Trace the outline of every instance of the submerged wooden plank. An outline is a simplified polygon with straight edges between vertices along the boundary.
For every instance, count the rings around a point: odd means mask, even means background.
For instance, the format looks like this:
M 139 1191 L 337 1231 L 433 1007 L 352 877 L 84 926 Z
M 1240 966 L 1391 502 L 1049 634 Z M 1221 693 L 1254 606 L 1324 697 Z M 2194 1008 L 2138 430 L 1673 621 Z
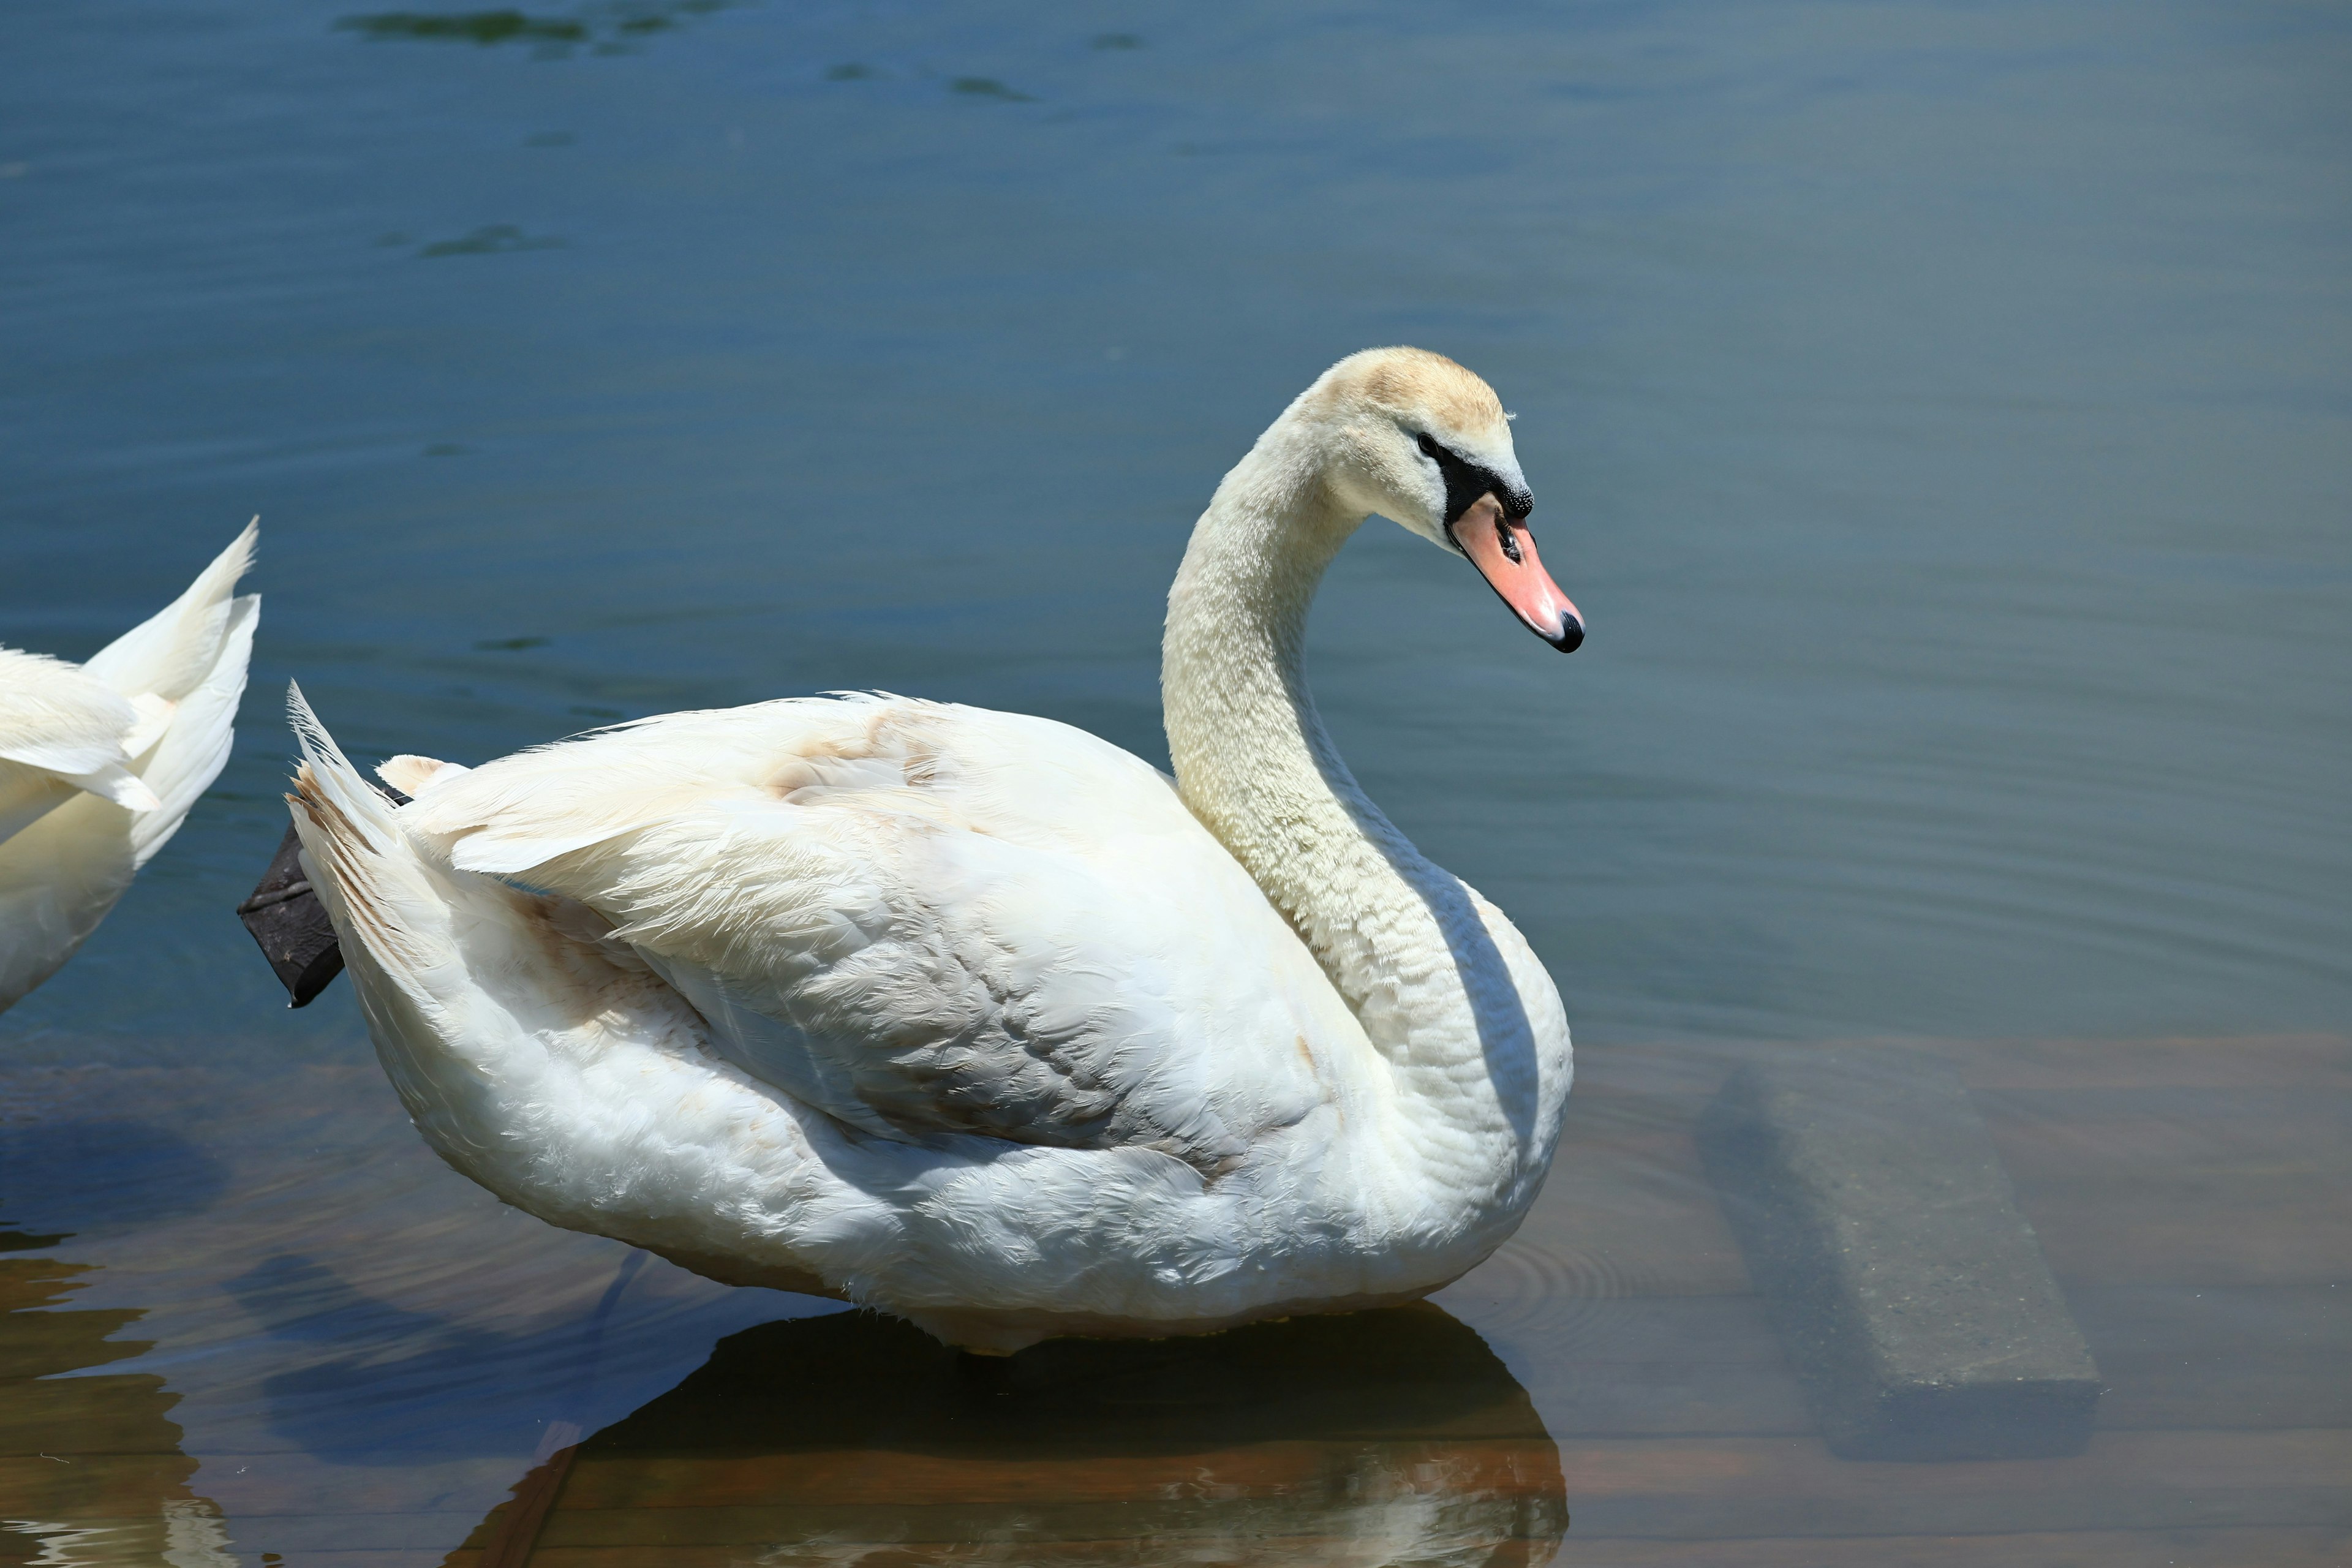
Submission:
M 1596 1365 L 1574 1365 L 1538 1372 L 1529 1385 L 1545 1408 L 1548 1426 L 1556 1438 L 1813 1435 L 1816 1426 L 1793 1374 L 1779 1365 L 1617 1363 Z
M 839 1564 L 872 1563 L 877 1568 L 1157 1568 L 1160 1563 L 1209 1568 L 1332 1568 L 1418 1561 L 1381 1555 L 1375 1544 L 1352 1537 L 1295 1536 L 1225 1543 L 1212 1555 L 1167 1555 L 1147 1543 L 1139 1549 L 1127 1541 L 1034 1543 L 962 1542 L 928 1550 L 901 1548 L 891 1542 L 826 1542 L 801 1553 L 769 1542 L 673 1546 L 646 1544 L 542 1546 L 531 1559 L 532 1568 L 743 1568 L 751 1562 L 774 1568 L 834 1568 Z M 1474 1559 L 1480 1568 L 1535 1568 L 1562 1561 L 1549 1542 L 1504 1542 Z M 444 1568 L 482 1568 L 478 1552 L 452 1553 Z
M 2352 1092 L 2337 1089 L 2108 1089 L 1992 1092 L 1979 1097 L 1991 1134 L 2062 1279 L 2071 1285 L 2189 1284 L 2297 1286 L 2352 1279 L 2352 1208 L 2340 1196 L 2352 1184 Z
M 1531 1287 L 1559 1297 L 1745 1294 L 1752 1289 L 1744 1263 L 1707 1183 L 1689 1129 L 1705 1098 L 1648 1095 L 1580 1100 L 1572 1095 L 1559 1152 L 1542 1193 L 1507 1250 L 1465 1279 L 1459 1289 L 1486 1289 L 1496 1272 L 1517 1268 L 1523 1276 L 1511 1288 L 1525 1295 Z
M 1585 1539 L 1573 1531 L 1557 1562 L 1599 1568 L 2339 1568 L 2352 1554 L 2352 1534 L 2337 1530 L 2249 1528 L 2160 1531 L 2076 1531 L 1836 1538 L 1772 1538 L 1745 1541 Z M 1083 1565 L 1162 1560 L 1120 1551 L 1125 1542 L 1024 1544 L 1017 1556 L 982 1556 L 971 1543 L 930 1547 L 887 1542 L 828 1542 L 829 1562 L 858 1562 L 863 1551 L 898 1568 L 992 1562 Z M 736 1543 L 543 1545 L 532 1559 L 533 1568 L 738 1568 L 765 1542 Z M 1208 1561 L 1314 1565 L 1361 1561 L 1361 1542 L 1301 1537 L 1249 1543 L 1245 1552 Z M 375 1568 L 380 1560 L 329 1552 L 315 1559 L 328 1568 Z M 478 1568 L 479 1554 L 463 1550 L 446 1558 L 446 1568 Z M 1486 1560 L 1485 1568 L 1515 1568 L 1528 1558 L 1500 1555 Z M 782 1553 L 772 1559 L 782 1568 L 795 1559 Z
M 2279 1287 L 2194 1285 L 2074 1288 L 2067 1292 L 2077 1321 L 2089 1340 L 2110 1388 L 2101 1406 L 2100 1425 L 2109 1430 L 2156 1428 L 2315 1428 L 2352 1426 L 2352 1284 Z
M 2352 1090 L 2352 1034 L 2305 1034 L 2245 1037 L 2162 1037 L 2111 1039 L 2033 1037 L 1958 1040 L 1916 1037 L 1811 1042 L 1717 1040 L 1580 1043 L 1574 1095 L 1592 1100 L 1631 1094 L 1710 1095 L 1730 1072 L 1751 1062 L 1783 1060 L 1827 1048 L 1860 1050 L 1938 1061 L 1955 1069 L 1970 1089 L 2179 1087 L 2221 1089 L 2272 1088 Z
M 178 1453 L 148 1452 L 125 1454 L 85 1453 L 46 1458 L 38 1454 L 0 1457 L 0 1517 L 61 1519 L 127 1517 L 153 1512 L 162 1500 L 187 1498 L 186 1482 L 195 1470 L 195 1462 Z
M 182 1433 L 166 1416 L 179 1399 L 166 1391 L 163 1378 L 151 1374 L 101 1374 L 94 1376 L 0 1382 L 0 1455 L 170 1453 L 177 1457 Z
M 1733 1540 L 1641 1540 L 1573 1535 L 1568 1562 L 1612 1568 L 2340 1568 L 2352 1558 L 2352 1531 L 2332 1527 L 2288 1528 L 2252 1527 L 2167 1531 L 2066 1531 L 2029 1533 L 1969 1533 L 1833 1538 L 1806 1536 Z
M 1561 1443 L 1562 1473 L 1578 1540 L 1617 1535 L 1666 1538 L 1817 1537 L 1976 1533 L 1992 1523 L 2015 1532 L 2203 1529 L 2256 1526 L 2311 1529 L 2352 1527 L 2352 1432 L 2118 1433 L 2098 1435 L 2081 1457 L 1923 1466 L 1840 1461 L 1816 1440 L 1781 1438 Z
M 337 1507 L 341 1500 L 323 1493 L 313 1499 L 314 1512 L 257 1516 L 240 1509 L 233 1515 L 236 1548 L 248 1560 L 266 1552 L 302 1565 L 342 1552 L 362 1550 L 383 1552 L 431 1552 L 436 1562 L 452 1541 L 462 1540 L 477 1520 L 472 1516 L 427 1508 L 395 1512 Z
M 1815 1430 L 1759 1297 L 1726 1295 L 1568 1300 L 1528 1305 L 1479 1299 L 1466 1285 L 1441 1298 L 1501 1348 L 1528 1347 L 1517 1364 L 1555 1436 L 1770 1436 Z M 2097 1420 L 2101 1430 L 2352 1427 L 2352 1287 L 2126 1286 L 2070 1286 L 2066 1299 L 2105 1382 Z
M 1126 1506 L 1168 1498 L 1311 1496 L 1335 1486 L 1378 1484 L 1396 1476 L 1440 1475 L 1449 1491 L 1500 1494 L 1546 1484 L 1552 1463 L 1553 1445 L 1540 1436 L 1525 1440 L 1276 1442 L 1218 1450 L 1032 1459 L 852 1449 L 781 1454 L 582 1452 L 562 1493 L 561 1511 L 760 1507 L 1067 1507 L 1105 1503 Z
M 2217 1089 L 2277 1089 L 2352 1090 L 2352 1037 L 2335 1033 L 2212 1037 L 2176 1037 L 2127 1039 L 2023 1039 L 1970 1042 L 1927 1042 L 1922 1048 L 1954 1066 L 1973 1090 L 2159 1087 Z

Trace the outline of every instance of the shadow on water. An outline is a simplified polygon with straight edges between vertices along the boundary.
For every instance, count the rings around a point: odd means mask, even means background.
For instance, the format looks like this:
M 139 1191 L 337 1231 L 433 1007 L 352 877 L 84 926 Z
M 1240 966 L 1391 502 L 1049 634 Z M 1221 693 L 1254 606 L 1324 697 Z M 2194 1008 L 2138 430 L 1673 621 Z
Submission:
M 298 1364 L 264 1381 L 272 1429 L 306 1451 L 334 1463 L 380 1466 L 413 1463 L 417 1451 L 466 1456 L 511 1452 L 518 1416 L 506 1420 L 453 1420 L 452 1410 L 477 1403 L 473 1392 L 510 1383 L 517 1366 L 557 1356 L 584 1369 L 584 1381 L 572 1396 L 593 1408 L 600 1350 L 607 1320 L 647 1255 L 631 1253 L 577 1335 L 504 1334 L 398 1306 L 368 1295 L 325 1264 L 300 1255 L 279 1255 L 226 1282 L 227 1290 L 272 1338 L 286 1344 L 332 1347 L 335 1359 Z
M 104 1230 L 119 1225 L 151 1226 L 203 1213 L 221 1201 L 228 1177 L 222 1164 L 178 1132 L 152 1122 L 128 1119 L 92 1119 L 0 1125 L 0 1214 L 16 1216 L 17 1224 L 64 1235 Z M 18 1239 L 17 1247 L 51 1244 Z
M 686 1382 L 533 1469 L 465 1542 L 487 1562 L 520 1563 L 531 1550 L 668 1542 L 737 1550 L 765 1564 L 1069 1563 L 1533 1564 L 1549 1561 L 1569 1525 L 1559 1452 L 1525 1391 L 1475 1332 L 1434 1306 L 1260 1324 L 1206 1339 L 1148 1342 L 1055 1341 L 1001 1361 L 953 1352 L 907 1324 L 859 1312 L 766 1323 L 727 1338 Z

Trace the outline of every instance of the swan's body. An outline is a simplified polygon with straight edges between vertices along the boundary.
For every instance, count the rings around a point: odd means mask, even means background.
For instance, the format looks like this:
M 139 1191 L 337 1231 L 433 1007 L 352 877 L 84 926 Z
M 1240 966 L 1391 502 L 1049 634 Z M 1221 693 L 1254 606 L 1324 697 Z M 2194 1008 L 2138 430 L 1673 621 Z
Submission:
M 1504 916 L 1417 853 L 1363 795 L 1327 741 L 1297 668 L 1306 606 L 1330 555 L 1375 507 L 1451 539 L 1458 516 L 1508 532 L 1492 497 L 1444 516 L 1456 476 L 1368 470 L 1350 423 L 1408 420 L 1500 489 L 1517 484 L 1501 411 L 1482 382 L 1435 356 L 1387 350 L 1344 363 L 1297 401 L 1227 479 L 1198 527 L 1171 600 L 1163 686 L 1177 782 L 1094 736 L 1044 720 L 886 697 L 792 700 L 649 720 L 467 770 L 406 756 L 382 770 L 414 802 L 396 808 L 361 778 L 297 701 L 307 756 L 295 819 L 386 1067 L 426 1139 L 457 1168 L 543 1219 L 647 1246 L 716 1278 L 840 1295 L 905 1316 L 952 1342 L 1005 1352 L 1054 1333 L 1188 1333 L 1265 1316 L 1412 1299 L 1460 1276 L 1515 1229 L 1549 1163 L 1570 1079 L 1568 1026 L 1545 971 Z M 1402 489 L 1436 475 L 1434 500 Z M 1546 632 L 1569 647 L 1569 609 Z
M 251 523 L 176 601 L 79 666 L 37 654 L 0 647 L 0 1011 L 19 1000 L 61 967 L 110 910 L 142 866 L 168 841 L 226 761 L 258 611 L 258 595 L 232 596 L 234 585 L 249 565 L 257 529 Z

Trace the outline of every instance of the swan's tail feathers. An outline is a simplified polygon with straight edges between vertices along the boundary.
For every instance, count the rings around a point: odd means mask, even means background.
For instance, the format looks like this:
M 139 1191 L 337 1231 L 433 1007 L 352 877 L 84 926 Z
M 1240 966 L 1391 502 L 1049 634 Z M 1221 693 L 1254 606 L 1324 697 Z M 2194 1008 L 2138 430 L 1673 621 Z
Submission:
M 324 728 L 297 686 L 291 688 L 288 707 L 303 754 L 289 800 L 308 879 L 327 911 L 384 1062 L 417 1114 L 413 1089 L 472 1082 L 478 1068 L 491 1070 L 509 1083 L 545 1070 L 549 1050 L 568 1040 L 674 1034 L 683 1026 L 689 1042 L 699 1036 L 689 1010 L 621 945 L 604 941 L 610 926 L 581 906 L 452 867 L 422 836 L 411 833 L 391 796 L 363 777 Z
M 445 874 L 422 859 L 394 817 L 394 803 L 366 781 L 330 735 L 297 686 L 289 686 L 289 713 L 303 755 L 289 801 L 308 879 L 330 918 L 382 1063 L 423 1132 L 455 1166 L 476 1178 L 483 1079 L 474 1057 L 511 1038 L 511 1023 L 482 1013 L 459 943 L 457 898 L 520 897 L 504 889 L 451 889 Z
M 216 667 L 230 635 L 235 605 L 257 602 L 257 596 L 233 597 L 234 585 L 250 567 L 257 538 L 257 517 L 170 605 L 113 641 L 88 661 L 84 668 L 126 696 L 150 692 L 177 703 L 202 686 Z
M 503 1199 L 554 1223 L 632 1239 L 671 1236 L 688 1249 L 719 1250 L 690 1227 L 740 1198 L 743 1182 L 720 1173 L 728 1201 L 694 1199 L 704 1155 L 663 1141 L 663 1130 L 709 1119 L 720 1131 L 772 1112 L 772 1103 L 734 1081 L 702 1052 L 703 1024 L 689 1007 L 639 963 L 616 963 L 606 923 L 583 906 L 452 867 L 409 822 L 418 805 L 398 807 L 352 764 L 296 688 L 289 706 L 303 754 L 289 803 L 308 878 L 331 921 L 379 1058 L 420 1131 L 446 1162 Z
M 430 919 L 439 901 L 394 819 L 393 803 L 367 782 L 331 738 L 296 684 L 289 684 L 289 717 L 303 754 L 289 799 L 313 887 L 329 909 L 351 962 L 354 942 L 394 979 L 414 978 L 420 966 L 430 966 L 431 953 L 415 940 L 443 921 Z
M 244 689 L 259 607 L 258 595 L 233 595 L 234 585 L 250 565 L 257 535 L 257 518 L 168 606 L 105 647 L 83 669 L 131 700 L 139 719 L 124 741 L 131 771 L 155 803 L 133 817 L 129 830 L 133 866 L 143 866 L 171 837 L 226 763 L 233 742 L 233 723 Z

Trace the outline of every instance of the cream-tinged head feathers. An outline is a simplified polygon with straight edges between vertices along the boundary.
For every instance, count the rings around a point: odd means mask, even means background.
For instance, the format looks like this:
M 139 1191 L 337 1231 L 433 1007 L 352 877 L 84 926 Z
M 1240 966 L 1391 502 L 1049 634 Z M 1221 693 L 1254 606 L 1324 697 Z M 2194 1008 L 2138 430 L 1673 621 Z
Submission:
M 1582 615 L 1543 568 L 1526 522 L 1535 502 L 1515 453 L 1508 417 L 1493 390 L 1479 376 L 1444 356 L 1419 349 L 1395 347 L 1360 352 L 1333 365 L 1291 405 L 1227 483 L 1250 489 L 1270 476 L 1276 479 L 1259 504 L 1282 492 L 1321 495 L 1325 523 L 1342 526 L 1318 552 L 1325 561 L 1339 538 L 1370 514 L 1385 515 L 1446 551 L 1467 558 L 1523 624 L 1558 649 L 1571 651 L 1584 640 Z
M 1533 503 L 1514 449 L 1508 420 L 1498 396 L 1480 376 L 1441 354 L 1406 346 L 1361 351 L 1336 363 L 1296 400 L 1282 424 L 1313 426 L 1327 457 L 1326 480 L 1335 499 L 1351 512 L 1384 515 L 1454 553 L 1459 550 L 1446 530 L 1482 494 L 1492 492 L 1515 517 L 1524 517 Z

